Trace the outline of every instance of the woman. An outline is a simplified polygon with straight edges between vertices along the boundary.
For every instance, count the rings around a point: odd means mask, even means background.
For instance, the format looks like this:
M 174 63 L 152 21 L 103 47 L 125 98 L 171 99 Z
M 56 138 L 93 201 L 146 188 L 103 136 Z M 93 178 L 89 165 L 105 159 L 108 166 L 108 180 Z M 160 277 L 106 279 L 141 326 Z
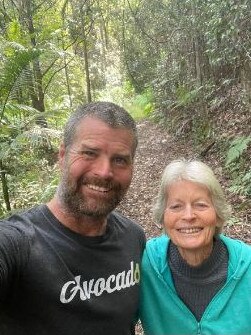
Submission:
M 230 211 L 225 199 L 222 189 L 211 169 L 201 161 L 192 161 L 178 160 L 170 163 L 164 171 L 154 211 L 156 221 L 164 226 L 166 235 L 152 239 L 147 244 L 142 263 L 142 275 L 140 316 L 145 334 L 158 335 L 190 335 L 195 334 L 226 335 L 243 335 L 251 334 L 251 248 L 240 241 L 231 239 L 221 234 L 222 227 L 230 215 Z

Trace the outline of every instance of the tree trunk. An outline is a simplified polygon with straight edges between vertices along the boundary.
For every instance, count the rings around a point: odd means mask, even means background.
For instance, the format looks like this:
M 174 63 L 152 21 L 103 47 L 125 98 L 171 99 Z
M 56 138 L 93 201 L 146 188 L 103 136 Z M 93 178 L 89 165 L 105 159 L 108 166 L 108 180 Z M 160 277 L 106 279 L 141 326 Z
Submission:
M 85 14 L 83 11 L 83 7 L 81 6 L 80 5 L 81 22 L 82 28 L 83 44 L 84 62 L 85 71 L 86 79 L 86 86 L 87 102 L 92 102 L 91 87 L 90 73 L 89 64 L 88 51 L 87 42 L 87 38 L 85 29 L 86 29 L 84 20 L 85 16 Z
M 197 27 L 195 27 L 193 42 L 194 46 L 195 67 L 196 71 L 196 77 L 197 85 L 198 87 L 202 86 L 202 78 L 201 59 L 200 40 L 200 34 L 198 31 Z M 196 6 L 193 2 L 192 7 L 192 14 L 194 18 L 197 18 L 197 13 Z
M 11 211 L 11 208 L 9 196 L 8 184 L 6 176 L 6 173 L 3 164 L 2 160 L 0 160 L 0 169 L 1 179 L 3 194 L 5 204 L 8 211 Z
M 30 94 L 32 102 L 32 106 L 39 111 L 43 113 L 45 110 L 44 99 L 44 95 L 42 81 L 43 77 L 40 64 L 39 59 L 33 60 L 33 66 L 32 70 L 33 72 L 33 76 L 30 87 Z M 36 40 L 35 35 L 36 33 L 34 27 L 32 13 L 31 5 L 32 5 L 31 1 L 23 1 L 23 10 L 20 14 L 21 22 L 22 26 L 26 24 L 29 35 L 32 48 L 36 48 Z M 47 122 L 43 116 L 37 118 L 37 124 L 47 128 Z
M 89 63 L 88 54 L 87 43 L 85 39 L 83 43 L 84 51 L 84 62 L 85 66 L 86 82 L 86 88 L 87 98 L 87 102 L 91 102 L 92 101 L 91 90 L 91 83 L 90 78 Z

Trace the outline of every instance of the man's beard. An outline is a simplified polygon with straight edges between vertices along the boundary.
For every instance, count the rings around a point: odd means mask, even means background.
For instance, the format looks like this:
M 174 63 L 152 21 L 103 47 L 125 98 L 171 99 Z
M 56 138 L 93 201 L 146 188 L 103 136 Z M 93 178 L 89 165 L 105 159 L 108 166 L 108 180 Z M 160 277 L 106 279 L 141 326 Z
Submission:
M 75 217 L 88 216 L 97 218 L 107 216 L 110 212 L 116 208 L 126 194 L 128 187 L 124 188 L 118 183 L 107 181 L 101 180 L 97 178 L 87 178 L 83 180 L 82 179 L 76 182 L 69 180 L 69 175 L 63 174 L 62 179 L 57 191 L 58 196 L 62 204 L 66 211 Z M 92 198 L 85 195 L 81 192 L 81 188 L 84 184 L 89 184 L 111 189 L 112 196 L 104 198 L 100 197 Z

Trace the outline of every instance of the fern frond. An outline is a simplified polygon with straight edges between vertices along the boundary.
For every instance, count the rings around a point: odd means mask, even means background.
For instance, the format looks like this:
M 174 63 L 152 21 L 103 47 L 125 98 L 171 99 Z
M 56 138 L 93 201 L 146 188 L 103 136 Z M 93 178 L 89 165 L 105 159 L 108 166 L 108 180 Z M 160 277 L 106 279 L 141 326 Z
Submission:
M 0 100 L 1 104 L 0 115 L 0 119 L 3 117 L 7 103 L 17 99 L 19 94 L 23 91 L 23 87 L 30 87 L 32 84 L 32 77 L 30 69 L 30 63 L 41 55 L 41 51 L 37 49 L 28 49 L 17 43 L 5 41 L 1 38 L 0 49 L 1 56 L 0 73 Z
M 251 142 L 251 136 L 241 136 L 243 137 L 238 137 L 233 140 L 227 153 L 226 164 L 227 166 L 238 159 L 247 148 L 249 143 Z

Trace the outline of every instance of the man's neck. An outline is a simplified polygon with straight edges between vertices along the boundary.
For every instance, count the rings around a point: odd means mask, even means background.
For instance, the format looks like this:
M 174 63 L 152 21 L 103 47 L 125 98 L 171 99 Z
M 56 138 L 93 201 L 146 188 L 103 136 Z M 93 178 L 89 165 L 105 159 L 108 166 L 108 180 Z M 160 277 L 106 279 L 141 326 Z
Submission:
M 98 218 L 87 216 L 76 217 L 71 213 L 67 212 L 57 198 L 58 197 L 54 197 L 54 198 L 46 204 L 55 217 L 65 226 L 75 232 L 81 235 L 86 236 L 100 236 L 104 234 L 106 230 L 107 218 Z

